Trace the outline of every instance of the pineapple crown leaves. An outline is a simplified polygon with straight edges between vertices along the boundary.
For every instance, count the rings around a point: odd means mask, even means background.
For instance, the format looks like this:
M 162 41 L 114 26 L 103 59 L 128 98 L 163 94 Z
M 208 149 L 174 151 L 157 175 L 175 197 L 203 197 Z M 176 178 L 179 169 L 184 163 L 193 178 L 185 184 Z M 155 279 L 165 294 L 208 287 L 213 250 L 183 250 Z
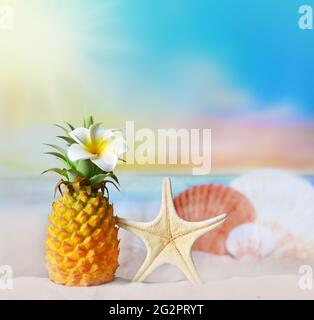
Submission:
M 43 144 L 53 149 L 53 150 L 44 153 L 55 157 L 63 163 L 64 167 L 62 168 L 51 168 L 41 173 L 45 174 L 49 172 L 54 172 L 61 176 L 61 179 L 56 186 L 55 190 L 59 189 L 62 184 L 75 186 L 74 191 L 77 187 L 77 183 L 81 184 L 82 181 L 88 184 L 95 189 L 100 189 L 105 190 L 109 196 L 109 193 L 106 184 L 113 184 L 119 191 L 119 181 L 116 175 L 112 172 L 105 172 L 102 170 L 89 160 L 81 160 L 73 162 L 68 157 L 66 149 L 54 144 Z M 69 123 L 66 123 L 67 126 L 63 126 L 58 124 L 53 124 L 55 126 L 63 131 L 63 135 L 56 136 L 62 140 L 69 146 L 77 142 L 70 136 L 70 132 L 76 128 Z M 89 129 L 92 125 L 96 125 L 92 116 L 91 116 L 84 120 L 84 128 Z

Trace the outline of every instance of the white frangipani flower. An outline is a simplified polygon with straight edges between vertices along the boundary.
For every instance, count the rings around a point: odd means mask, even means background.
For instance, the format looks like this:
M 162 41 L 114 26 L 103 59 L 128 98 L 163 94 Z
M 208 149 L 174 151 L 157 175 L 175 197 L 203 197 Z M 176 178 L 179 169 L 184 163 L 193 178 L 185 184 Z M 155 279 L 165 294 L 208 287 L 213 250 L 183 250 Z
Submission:
M 105 129 L 99 128 L 100 124 L 93 124 L 90 129 L 82 128 L 77 128 L 68 134 L 78 143 L 70 146 L 68 150 L 68 156 L 71 161 L 85 160 L 89 159 L 98 167 L 107 172 L 113 171 L 118 161 L 119 156 L 127 151 L 127 146 L 122 134 L 121 131 L 110 129 Z

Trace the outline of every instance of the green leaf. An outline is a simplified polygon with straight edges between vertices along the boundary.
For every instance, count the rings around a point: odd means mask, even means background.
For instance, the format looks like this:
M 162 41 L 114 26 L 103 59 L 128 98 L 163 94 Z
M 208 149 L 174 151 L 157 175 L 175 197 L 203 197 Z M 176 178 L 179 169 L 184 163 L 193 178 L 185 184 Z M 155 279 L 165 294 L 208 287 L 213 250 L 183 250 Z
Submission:
M 93 176 L 95 175 L 102 174 L 105 172 L 97 166 L 95 165 L 92 167 L 94 167 Z
M 45 144 L 43 145 L 49 146 L 53 148 L 62 154 L 65 155 L 67 154 L 66 150 L 56 145 L 52 144 Z
M 69 159 L 67 155 L 66 154 L 67 163 L 70 168 L 71 169 L 72 169 L 76 170 L 77 164 L 78 163 L 73 162 Z
M 90 181 L 92 186 L 94 186 L 98 184 L 103 182 L 107 176 L 107 174 L 101 174 L 97 175 L 91 178 Z
M 49 172 L 54 172 L 60 175 L 66 177 L 64 178 L 68 179 L 67 170 L 65 169 L 55 168 L 51 168 L 49 169 L 44 171 L 40 174 L 45 174 Z
M 115 188 L 119 191 L 120 191 L 119 187 L 112 181 L 107 180 L 106 183 L 106 184 L 109 183 L 113 185 L 114 185 Z
M 119 185 L 120 185 L 119 181 L 116 175 L 112 172 L 111 172 L 107 175 L 110 177 Z
M 78 171 L 82 174 L 83 177 L 88 178 L 92 176 L 93 176 L 93 169 L 92 162 L 88 160 L 81 160 L 77 162 L 76 169 Z
M 107 187 L 105 185 L 104 188 L 105 192 L 106 191 L 108 199 L 109 199 L 109 195 L 110 197 L 109 192 L 109 191 Z
M 62 130 L 68 135 L 69 131 L 70 130 L 68 130 L 64 127 L 58 124 L 55 124 L 53 125 L 61 129 Z
M 74 163 L 68 159 L 67 155 L 62 155 L 61 153 L 55 152 L 45 152 L 45 154 L 51 155 L 56 157 L 64 162 L 70 169 L 74 169 L 76 168 Z
M 74 143 L 76 143 L 75 140 L 70 137 L 64 136 L 56 136 L 59 138 L 65 141 L 70 145 Z
M 68 161 L 67 157 L 60 153 L 56 152 L 45 152 L 45 154 L 51 155 L 56 157 L 62 160 L 67 163 L 68 163 Z
M 69 126 L 69 127 L 71 130 L 72 131 L 75 129 L 74 126 L 73 126 L 68 122 L 65 123 Z
M 72 169 L 67 169 L 68 177 L 69 175 L 69 180 L 73 181 L 78 177 L 82 177 L 82 176 L 79 171 L 76 170 L 76 169 L 70 168 Z
M 86 128 L 88 129 L 94 124 L 94 120 L 92 116 L 89 116 L 86 121 L 86 123 L 84 119 L 84 121 L 86 124 Z

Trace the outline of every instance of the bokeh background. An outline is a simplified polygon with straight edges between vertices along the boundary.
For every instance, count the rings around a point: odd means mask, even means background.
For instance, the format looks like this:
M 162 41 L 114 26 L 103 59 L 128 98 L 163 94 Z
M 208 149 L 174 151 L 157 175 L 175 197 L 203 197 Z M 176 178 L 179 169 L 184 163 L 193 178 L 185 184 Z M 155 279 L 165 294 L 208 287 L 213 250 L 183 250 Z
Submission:
M 230 185 L 243 173 L 266 167 L 273 167 L 297 173 L 314 185 L 314 30 L 300 30 L 298 23 L 300 6 L 306 4 L 304 0 L 63 0 L 0 0 L 0 265 L 13 265 L 15 277 L 48 277 L 44 262 L 44 242 L 47 236 L 45 232 L 54 199 L 53 190 L 59 178 L 52 173 L 41 176 L 41 171 L 58 166 L 57 160 L 43 153 L 49 149 L 43 143 L 57 143 L 56 136 L 62 133 L 52 124 L 67 121 L 80 127 L 83 118 L 92 115 L 107 127 L 124 128 L 126 120 L 133 120 L 137 129 L 208 128 L 212 129 L 212 171 L 210 175 L 196 176 L 191 175 L 191 165 L 145 165 L 121 164 L 115 172 L 120 179 L 121 193 L 110 187 L 110 198 L 117 216 L 140 221 L 149 221 L 155 218 L 160 206 L 162 176 L 170 176 L 174 196 L 192 186 L 211 183 Z M 213 273 L 206 267 L 206 277 L 215 280 L 238 277 L 293 274 L 292 288 L 287 281 L 277 287 L 294 298 L 301 292 L 296 285 L 298 267 L 306 262 L 298 260 L 299 251 L 303 256 L 309 252 L 301 240 L 309 241 L 313 253 L 313 189 L 306 182 L 274 172 L 268 173 L 256 173 L 249 191 L 258 212 L 258 227 L 267 217 L 279 230 L 272 230 L 280 250 L 293 258 L 286 263 L 282 258 L 256 264 L 235 264 L 230 256 L 210 258 Z M 144 244 L 138 239 L 121 230 L 121 253 L 125 253 L 126 260 L 119 261 L 121 266 L 144 259 Z M 259 239 L 268 246 L 273 237 L 254 232 L 241 242 L 245 245 Z M 11 31 L 1 27 L 4 6 L 11 8 L 13 15 Z M 233 197 L 222 198 L 219 193 L 213 193 L 209 201 L 234 201 Z M 307 4 L 314 6 L 314 0 L 306 0 Z M 170 272 L 165 268 L 168 282 Z M 252 297 L 265 297 L 259 293 Z M 271 298 L 274 290 L 270 285 Z
M 261 167 L 278 167 L 304 173 L 312 173 L 314 169 L 314 89 L 314 35 L 312 30 L 300 30 L 298 26 L 298 8 L 304 1 L 236 0 L 161 0 L 155 1 L 131 0 L 44 0 L 11 1 L 0 0 L 0 5 L 10 5 L 13 10 L 13 30 L 0 30 L 0 131 L 1 135 L 0 162 L 0 174 L 2 178 L 26 176 L 38 177 L 40 172 L 56 163 L 44 154 L 43 142 L 55 142 L 54 137 L 58 132 L 51 124 L 66 121 L 79 125 L 83 117 L 92 114 L 109 127 L 124 127 L 125 120 L 134 120 L 138 128 L 212 128 L 212 172 L 239 172 Z M 170 170 L 180 171 L 181 167 L 143 166 L 142 170 L 152 173 Z M 139 170 L 137 166 L 123 166 L 124 170 Z

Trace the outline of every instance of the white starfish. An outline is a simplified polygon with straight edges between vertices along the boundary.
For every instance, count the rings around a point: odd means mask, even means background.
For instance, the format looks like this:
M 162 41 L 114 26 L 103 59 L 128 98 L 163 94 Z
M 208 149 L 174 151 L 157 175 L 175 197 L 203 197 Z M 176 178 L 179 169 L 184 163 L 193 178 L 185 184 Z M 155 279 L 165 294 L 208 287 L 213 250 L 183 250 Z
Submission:
M 133 233 L 141 238 L 144 242 L 147 248 L 147 255 L 143 264 L 133 279 L 133 281 L 142 281 L 154 270 L 162 264 L 167 263 L 175 265 L 181 269 L 189 280 L 194 283 L 200 284 L 201 282 L 195 268 L 192 258 L 192 246 L 195 240 L 207 232 L 216 228 L 226 220 L 226 215 L 224 214 L 218 216 L 204 221 L 196 222 L 189 222 L 182 219 L 177 215 L 173 202 L 171 190 L 170 178 L 165 178 L 163 182 L 161 208 L 158 216 L 152 222 L 143 222 L 129 221 L 122 218 L 118 218 L 118 224 L 123 228 Z

